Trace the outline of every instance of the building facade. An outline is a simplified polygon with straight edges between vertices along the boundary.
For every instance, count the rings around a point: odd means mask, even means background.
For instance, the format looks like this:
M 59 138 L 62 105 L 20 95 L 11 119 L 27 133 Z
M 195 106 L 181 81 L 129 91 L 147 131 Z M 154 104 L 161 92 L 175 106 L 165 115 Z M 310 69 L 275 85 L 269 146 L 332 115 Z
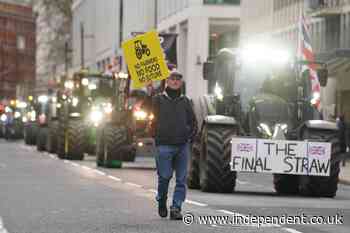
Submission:
M 104 0 L 102 4 L 94 0 L 75 0 L 72 7 L 73 13 L 73 46 L 74 50 L 73 55 L 73 66 L 74 70 L 79 70 L 82 66 L 95 70 L 104 71 L 107 65 L 116 62 L 119 67 L 122 63 L 120 59 L 122 57 L 121 42 L 131 37 L 132 32 L 142 32 L 147 31 L 154 27 L 155 18 L 155 0 L 146 1 L 142 0 Z
M 11 99 L 19 98 L 24 99 L 27 95 L 32 94 L 32 91 L 35 85 L 35 52 L 36 48 L 35 39 L 35 29 L 36 31 L 35 17 L 31 7 L 21 4 L 6 3 L 8 2 L 0 2 L 0 101 L 7 103 Z
M 197 98 L 207 92 L 207 83 L 202 78 L 202 65 L 209 56 L 215 55 L 221 47 L 238 47 L 240 10 L 240 0 L 150 0 L 146 1 L 142 0 L 105 0 L 103 5 L 93 0 L 75 0 L 73 6 L 73 29 L 74 67 L 78 70 L 83 62 L 86 67 L 102 70 L 116 57 L 122 57 L 121 42 L 131 37 L 133 32 L 144 32 L 155 28 L 161 33 L 177 33 L 177 59 L 178 69 L 185 75 L 187 94 L 192 98 Z M 84 38 L 84 52 L 81 54 L 81 39 Z M 81 25 L 84 25 L 84 37 L 81 32 Z
M 33 8 L 37 15 L 36 20 L 36 42 L 37 48 L 36 59 L 37 63 L 36 68 L 36 85 L 35 89 L 36 95 L 47 94 L 49 88 L 54 88 L 59 78 L 59 77 L 65 73 L 66 65 L 71 65 L 67 61 L 70 55 L 65 49 L 65 43 L 71 44 L 71 32 L 70 34 L 71 23 L 70 19 L 63 14 L 57 8 L 46 5 L 43 0 L 34 0 Z
M 167 0 L 159 0 L 157 10 L 157 27 L 158 31 L 176 33 L 178 36 L 178 68 L 184 75 L 186 83 L 187 95 L 195 101 L 208 92 L 207 82 L 202 77 L 202 66 L 208 57 L 216 55 L 219 49 L 225 47 L 237 47 L 238 43 L 240 27 L 240 1 L 236 0 L 181 0 L 177 1 Z
M 325 118 L 330 119 L 339 114 L 345 114 L 348 120 L 350 120 L 350 89 L 350 81 L 347 77 L 350 69 L 349 63 L 345 59 L 337 57 L 335 51 L 340 48 L 349 48 L 350 44 L 350 0 L 344 0 L 261 0 L 243 0 L 241 5 L 242 11 L 242 25 L 241 44 L 245 41 L 260 41 L 261 37 L 280 41 L 293 52 L 297 54 L 298 32 L 298 25 L 301 13 L 305 15 L 309 29 L 313 49 L 316 54 L 316 59 L 327 63 L 329 70 L 330 78 L 326 87 L 321 90 L 322 108 Z

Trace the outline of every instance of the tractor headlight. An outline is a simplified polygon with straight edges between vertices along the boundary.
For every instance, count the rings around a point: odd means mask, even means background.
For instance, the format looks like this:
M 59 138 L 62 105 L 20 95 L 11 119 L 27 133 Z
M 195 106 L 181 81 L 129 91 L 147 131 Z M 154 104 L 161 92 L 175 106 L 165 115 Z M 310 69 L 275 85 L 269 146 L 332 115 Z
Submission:
M 81 114 L 77 112 L 74 112 L 69 114 L 71 118 L 72 117 L 80 117 L 81 115 Z
M 74 82 L 71 80 L 69 80 L 64 83 L 65 88 L 69 89 L 73 89 L 74 87 Z
M 154 118 L 154 114 L 152 113 L 150 113 L 148 117 L 148 118 L 151 122 Z
M 10 107 L 6 106 L 5 109 L 6 114 L 7 113 L 12 112 L 12 111 Z
M 222 101 L 223 99 L 223 97 L 222 88 L 216 83 L 214 90 L 215 96 L 216 96 L 218 100 Z
M 103 117 L 103 113 L 99 110 L 94 109 L 90 114 L 90 119 L 94 124 L 95 125 L 97 126 L 101 122 Z
M 14 118 L 17 119 L 21 117 L 21 113 L 16 111 L 14 114 Z
M 89 84 L 89 80 L 87 78 L 83 78 L 81 82 L 83 86 L 88 86 Z
M 272 133 L 270 128 L 267 124 L 263 123 L 260 123 L 258 127 L 258 130 L 262 133 L 270 137 L 272 136 Z
M 30 121 L 32 121 L 32 122 L 36 120 L 36 113 L 34 110 L 28 113 Z
M 104 109 L 105 113 L 110 114 L 112 113 L 113 109 L 112 108 L 112 104 L 111 103 L 107 103 L 104 107 Z
M 4 114 L 2 114 L 0 118 L 2 122 L 5 122 L 7 120 L 7 116 Z
M 48 96 L 44 95 L 42 95 L 38 97 L 38 101 L 41 103 L 47 103 L 48 101 Z
M 78 105 L 79 101 L 80 100 L 76 97 L 73 97 L 72 100 L 72 106 L 75 107 Z
M 137 121 L 138 120 L 145 120 L 147 117 L 147 113 L 145 111 L 141 110 L 136 110 L 133 114 Z

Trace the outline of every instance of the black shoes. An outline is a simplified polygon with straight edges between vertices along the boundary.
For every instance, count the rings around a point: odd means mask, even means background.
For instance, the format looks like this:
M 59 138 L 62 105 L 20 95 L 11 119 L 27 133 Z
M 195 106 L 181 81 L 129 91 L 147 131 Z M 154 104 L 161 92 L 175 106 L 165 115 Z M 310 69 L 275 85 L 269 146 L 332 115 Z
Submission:
M 168 213 L 168 211 L 166 201 L 165 202 L 163 201 L 159 201 L 158 206 L 158 212 L 159 216 L 163 218 L 167 217 Z
M 181 215 L 181 211 L 180 209 L 175 207 L 171 207 L 170 210 L 170 220 L 182 220 L 183 218 L 182 213 Z

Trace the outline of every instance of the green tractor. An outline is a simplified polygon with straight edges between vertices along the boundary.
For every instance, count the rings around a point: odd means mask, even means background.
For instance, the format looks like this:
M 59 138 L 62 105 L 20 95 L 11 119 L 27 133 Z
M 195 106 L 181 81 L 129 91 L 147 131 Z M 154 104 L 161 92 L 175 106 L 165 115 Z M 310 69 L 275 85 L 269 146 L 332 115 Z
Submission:
M 325 64 L 321 63 L 298 60 L 284 60 L 283 53 L 263 52 L 262 59 L 258 60 L 259 50 L 254 50 L 254 54 L 248 58 L 244 51 L 233 49 L 222 49 L 217 55 L 203 65 L 203 78 L 208 80 L 209 94 L 203 97 L 200 103 L 195 103 L 202 114 L 197 114 L 201 130 L 193 145 L 188 180 L 188 188 L 199 189 L 206 192 L 233 192 L 235 187 L 237 172 L 268 173 L 273 175 L 274 188 L 278 194 L 299 194 L 311 196 L 334 197 L 337 189 L 339 169 L 339 163 L 342 157 L 339 145 L 339 132 L 335 123 L 323 120 L 315 104 L 320 97 L 320 93 L 312 89 L 312 82 L 309 75 L 301 75 L 301 66 L 311 65 L 316 69 L 321 86 L 327 86 L 327 70 Z M 269 55 L 275 59 L 268 60 Z
M 5 110 L 3 114 L 1 116 L 1 128 L 2 134 L 5 139 L 23 139 L 24 120 L 24 116 L 26 103 L 18 100 L 11 100 L 11 101 L 10 105 L 6 106 L 4 110 Z
M 36 103 L 36 101 L 33 96 L 29 96 L 27 104 L 25 109 L 24 124 L 24 131 L 23 129 L 24 136 L 24 140 L 25 144 L 30 145 L 36 145 L 36 139 L 37 135 L 38 127 L 36 120 L 36 116 L 37 116 L 35 107 Z
M 110 114 L 101 121 L 101 124 L 97 131 L 96 162 L 97 166 L 120 168 L 123 161 L 135 161 L 136 147 L 134 134 L 133 107 L 133 98 L 130 97 L 129 93 L 130 83 L 130 79 L 128 75 L 121 72 L 113 75 L 111 84 L 112 88 L 111 102 L 107 103 L 105 107 L 100 107 L 100 111 L 110 112 Z
M 58 118 L 57 153 L 60 158 L 65 159 L 83 160 L 85 153 L 97 155 L 97 166 L 121 167 L 121 162 L 129 151 L 131 151 L 131 139 L 127 125 L 127 111 L 125 111 L 125 101 L 127 97 L 126 91 L 128 80 L 114 75 L 107 75 L 83 70 L 74 74 L 72 79 L 68 79 L 64 81 L 62 86 L 57 93 L 57 112 Z
M 57 149 L 57 133 L 58 129 L 57 112 L 57 99 L 56 94 L 51 88 L 48 92 L 48 95 L 42 95 L 38 97 L 38 100 L 35 106 L 37 131 L 36 136 L 36 143 L 38 151 L 47 151 L 51 153 L 55 153 Z

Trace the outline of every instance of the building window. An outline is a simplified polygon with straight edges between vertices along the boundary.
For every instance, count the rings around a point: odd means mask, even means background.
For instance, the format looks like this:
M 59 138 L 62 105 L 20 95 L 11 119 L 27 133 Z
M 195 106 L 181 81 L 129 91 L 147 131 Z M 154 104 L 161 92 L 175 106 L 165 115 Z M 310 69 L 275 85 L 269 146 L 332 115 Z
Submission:
M 225 4 L 238 5 L 240 4 L 240 0 L 203 0 L 203 3 L 206 4 Z
M 21 35 L 20 35 L 18 36 L 17 37 L 17 49 L 22 50 L 24 50 L 26 46 L 25 39 L 25 37 Z

